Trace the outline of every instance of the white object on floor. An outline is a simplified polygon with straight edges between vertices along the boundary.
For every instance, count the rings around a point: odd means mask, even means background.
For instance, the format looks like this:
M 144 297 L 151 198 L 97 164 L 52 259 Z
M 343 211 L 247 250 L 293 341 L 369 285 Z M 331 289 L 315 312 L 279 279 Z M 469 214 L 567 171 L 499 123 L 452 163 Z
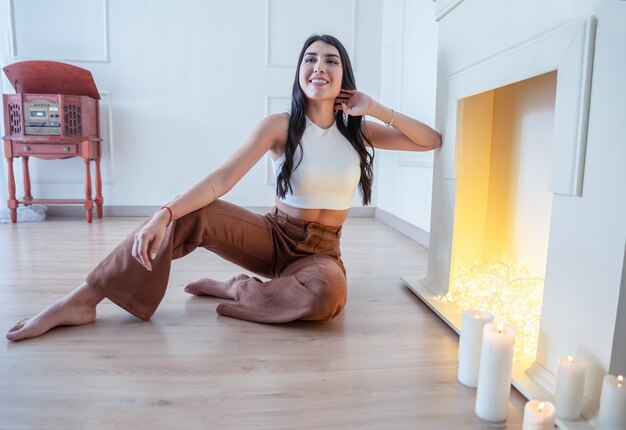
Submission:
M 28 206 L 19 206 L 17 209 L 17 222 L 26 222 L 41 221 L 45 220 L 47 207 L 43 205 L 30 205 Z M 4 208 L 0 210 L 0 223 L 10 223 L 10 213 L 8 209 Z

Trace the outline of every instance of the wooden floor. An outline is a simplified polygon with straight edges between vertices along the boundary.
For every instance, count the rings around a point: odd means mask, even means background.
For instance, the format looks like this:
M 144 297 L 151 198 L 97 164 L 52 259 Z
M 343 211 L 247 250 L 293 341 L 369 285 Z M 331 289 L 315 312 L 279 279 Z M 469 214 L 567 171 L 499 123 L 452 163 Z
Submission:
M 400 275 L 425 275 L 428 251 L 375 219 L 349 219 L 344 227 L 342 251 L 349 278 L 348 304 L 340 316 L 329 322 L 264 325 L 218 316 L 214 310 L 220 299 L 191 297 L 183 292 L 182 285 L 198 277 L 226 278 L 240 272 L 237 267 L 201 249 L 174 264 L 167 296 L 151 322 L 141 322 L 106 300 L 99 306 L 97 323 L 88 326 L 59 328 L 38 339 L 16 343 L 0 340 L 0 429 L 342 429 L 520 429 L 525 399 L 513 388 L 506 424 L 488 424 L 474 415 L 475 390 L 464 387 L 455 380 L 458 337 L 401 283 Z M 0 226 L 0 324 L 4 332 L 17 319 L 35 313 L 79 284 L 85 274 L 141 221 L 137 218 L 108 218 L 89 225 L 80 219 L 56 219 L 43 222 Z

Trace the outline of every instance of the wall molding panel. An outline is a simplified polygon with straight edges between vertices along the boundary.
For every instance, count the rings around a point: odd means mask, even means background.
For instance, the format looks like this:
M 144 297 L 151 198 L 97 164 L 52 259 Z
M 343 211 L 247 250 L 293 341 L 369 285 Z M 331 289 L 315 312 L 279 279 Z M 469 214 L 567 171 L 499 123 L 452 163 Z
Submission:
M 436 3 L 435 6 L 436 6 L 435 19 L 437 22 L 444 18 L 448 14 L 463 2 L 463 0 L 432 0 Z
M 319 15 L 311 17 L 305 21 L 292 22 L 287 17 L 299 16 L 297 12 L 303 8 L 302 4 L 288 0 L 265 0 L 265 66 L 269 68 L 284 68 L 293 69 L 295 65 L 294 58 L 296 59 L 302 44 L 306 38 L 315 33 L 329 33 L 337 37 L 343 43 L 353 62 L 355 62 L 355 57 L 357 10 L 357 0 L 337 2 L 333 0 L 318 0 L 314 5 L 314 9 L 307 9 L 307 13 L 314 14 L 319 10 Z M 344 16 L 351 16 L 350 22 L 345 22 Z M 334 10 L 333 14 L 329 15 L 328 10 Z M 336 17 L 337 22 L 333 22 L 331 17 Z
M 403 167 L 415 167 L 433 169 L 433 164 L 432 153 L 424 153 L 416 152 L 402 151 L 399 152 L 397 165 Z
M 10 0 L 10 23 L 11 55 L 14 60 L 42 59 L 75 62 L 109 62 L 109 14 L 108 0 L 93 0 L 86 2 L 78 0 L 57 0 L 53 2 L 39 2 L 35 0 Z M 64 14 L 64 10 L 72 10 L 74 14 L 77 9 L 81 9 L 85 16 L 92 17 L 81 22 L 73 21 L 67 18 L 71 14 Z M 35 31 L 42 36 L 38 38 L 26 37 L 27 33 Z M 36 5 L 46 5 L 40 10 Z M 39 43 L 34 41 L 44 41 Z

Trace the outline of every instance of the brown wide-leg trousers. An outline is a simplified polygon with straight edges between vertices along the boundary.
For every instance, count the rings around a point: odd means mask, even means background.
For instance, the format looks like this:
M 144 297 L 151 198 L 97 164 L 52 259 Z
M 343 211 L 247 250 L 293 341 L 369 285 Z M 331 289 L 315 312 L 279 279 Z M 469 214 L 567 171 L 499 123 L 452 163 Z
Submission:
M 218 304 L 217 310 L 219 314 L 256 322 L 277 323 L 299 320 L 327 320 L 337 315 L 346 304 L 347 286 L 344 266 L 340 258 L 340 227 L 332 227 L 291 217 L 276 208 L 263 216 L 223 201 L 217 200 L 212 203 L 173 222 L 168 228 L 164 242 L 153 263 L 153 271 L 148 271 L 132 257 L 131 252 L 135 231 L 126 239 L 89 274 L 86 281 L 91 287 L 127 311 L 144 320 L 149 320 L 163 299 L 168 282 L 172 260 L 185 256 L 198 247 L 203 247 L 251 272 L 271 280 L 264 282 L 257 278 L 244 276 L 235 285 L 235 302 Z

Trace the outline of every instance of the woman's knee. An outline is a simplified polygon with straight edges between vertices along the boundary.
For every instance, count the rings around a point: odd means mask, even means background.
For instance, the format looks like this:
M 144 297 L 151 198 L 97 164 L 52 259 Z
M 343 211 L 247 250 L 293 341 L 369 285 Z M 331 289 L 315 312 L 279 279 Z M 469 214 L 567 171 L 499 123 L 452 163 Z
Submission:
M 309 281 L 307 286 L 312 293 L 307 304 L 309 308 L 309 316 L 306 320 L 328 320 L 333 318 L 340 313 L 346 303 L 347 283 L 343 273 L 334 275 L 315 277 Z

